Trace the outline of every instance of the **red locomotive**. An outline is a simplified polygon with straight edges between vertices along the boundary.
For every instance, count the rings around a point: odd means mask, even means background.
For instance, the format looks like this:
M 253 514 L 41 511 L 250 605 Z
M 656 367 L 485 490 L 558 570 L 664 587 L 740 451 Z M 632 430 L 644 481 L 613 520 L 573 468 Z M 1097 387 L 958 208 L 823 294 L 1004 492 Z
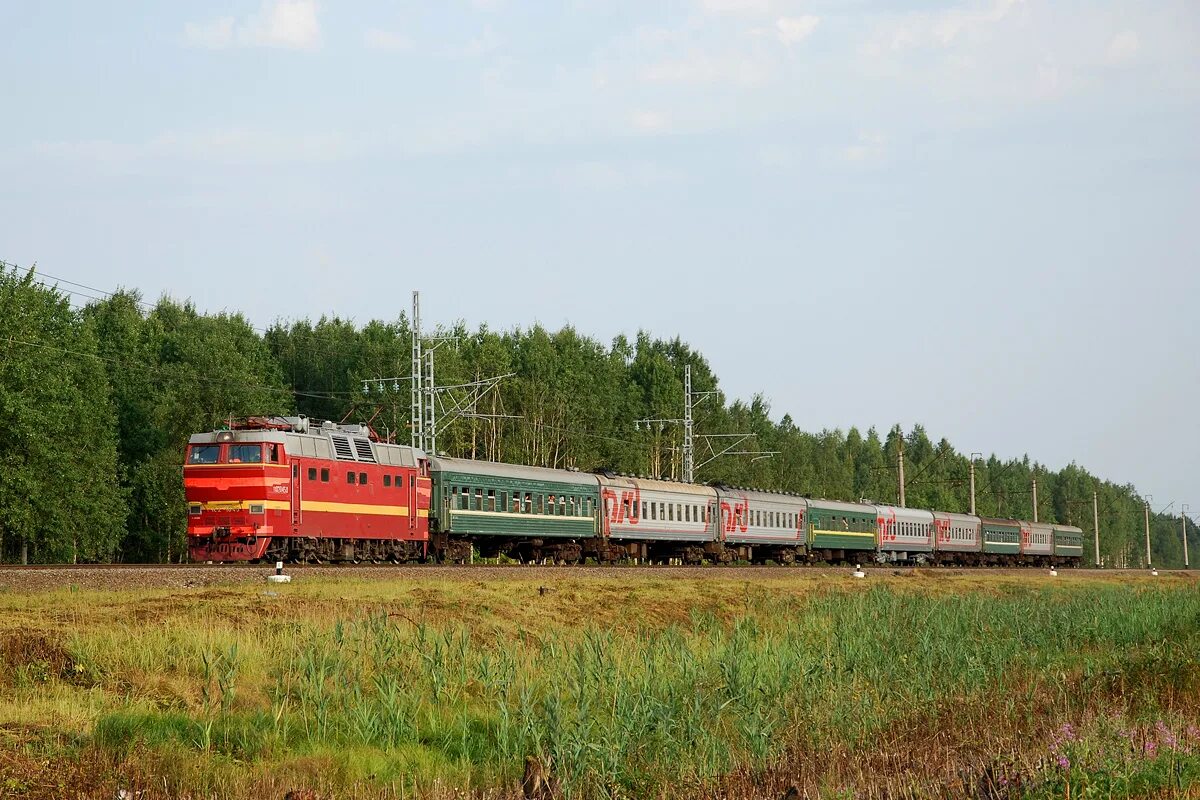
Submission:
M 197 561 L 293 560 L 304 561 L 407 561 L 428 555 L 431 483 L 428 460 L 422 450 L 381 442 L 368 426 L 325 423 L 312 428 L 305 417 L 255 417 L 230 424 L 230 429 L 191 435 L 184 465 L 185 494 L 188 506 L 188 537 L 190 557 Z

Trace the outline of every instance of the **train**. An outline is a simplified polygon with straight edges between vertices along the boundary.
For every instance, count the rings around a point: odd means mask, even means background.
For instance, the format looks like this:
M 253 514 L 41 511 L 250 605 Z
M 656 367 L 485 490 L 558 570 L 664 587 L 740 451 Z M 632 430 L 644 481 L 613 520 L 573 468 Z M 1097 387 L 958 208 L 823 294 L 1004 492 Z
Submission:
M 866 501 L 850 502 L 716 484 L 697 484 L 627 475 L 507 464 L 428 454 L 417 448 L 382 441 L 369 426 L 316 421 L 301 417 L 250 417 L 189 438 L 183 467 L 189 557 L 196 562 L 282 561 L 315 563 L 440 561 L 462 563 L 473 558 L 505 557 L 528 563 L 618 563 L 860 563 L 987 566 L 1072 566 L 1082 560 L 1083 530 L 1074 526 L 893 506 Z

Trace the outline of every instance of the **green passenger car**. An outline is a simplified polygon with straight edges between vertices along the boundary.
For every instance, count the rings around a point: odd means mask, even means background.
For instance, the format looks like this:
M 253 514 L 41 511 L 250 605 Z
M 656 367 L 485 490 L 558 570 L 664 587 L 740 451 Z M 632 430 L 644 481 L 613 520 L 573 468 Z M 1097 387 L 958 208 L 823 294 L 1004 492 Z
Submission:
M 982 518 L 982 547 L 984 553 L 1013 554 L 1019 554 L 1021 543 L 1021 530 L 1019 521 L 1006 519 Z
M 1059 557 L 1076 558 L 1081 558 L 1083 553 L 1083 532 L 1080 528 L 1072 526 L 1055 524 L 1053 527 L 1054 555 Z
M 444 457 L 430 458 L 432 475 L 431 532 L 475 538 L 560 538 L 587 539 L 597 534 L 598 484 L 596 477 L 586 473 Z
M 877 550 L 877 518 L 874 506 L 826 500 L 810 500 L 807 515 L 807 532 L 810 552 L 821 550 L 871 552 Z

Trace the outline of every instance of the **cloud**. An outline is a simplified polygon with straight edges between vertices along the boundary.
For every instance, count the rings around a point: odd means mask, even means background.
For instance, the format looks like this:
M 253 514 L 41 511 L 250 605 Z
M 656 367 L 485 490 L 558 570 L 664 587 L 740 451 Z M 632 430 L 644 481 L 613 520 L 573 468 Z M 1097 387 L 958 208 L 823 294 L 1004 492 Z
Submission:
M 819 17 L 811 15 L 804 15 L 799 17 L 781 17 L 776 22 L 777 36 L 782 43 L 788 46 L 801 42 L 814 32 L 819 22 Z
M 504 43 L 502 39 L 491 26 L 485 26 L 483 30 L 464 44 L 447 48 L 446 53 L 452 57 L 470 59 L 483 57 L 498 51 Z
M 757 152 L 757 159 L 760 165 L 775 173 L 783 173 L 795 171 L 806 163 L 806 154 L 800 149 L 794 145 L 768 144 L 759 148 Z
M 231 17 L 223 17 L 206 23 L 188 22 L 185 26 L 184 36 L 186 41 L 193 46 L 211 49 L 218 49 L 231 46 L 234 40 L 234 31 L 235 19 Z
M 402 33 L 380 29 L 372 28 L 364 32 L 364 42 L 369 48 L 383 50 L 401 51 L 408 50 L 412 47 L 412 41 Z
M 320 45 L 321 37 L 317 0 L 265 0 L 259 11 L 239 21 L 233 17 L 223 17 L 206 22 L 190 22 L 185 25 L 184 34 L 185 41 L 192 46 L 213 49 L 221 49 L 237 46 L 275 47 L 293 49 L 314 49 Z
M 701 53 L 694 53 L 684 58 L 659 62 L 646 66 L 640 74 L 643 79 L 652 83 L 707 84 L 728 83 L 746 86 L 762 85 L 768 78 L 771 72 L 761 61 L 747 56 L 712 56 Z
M 183 161 L 242 166 L 260 166 L 294 163 L 321 163 L 338 160 L 350 155 L 352 147 L 341 135 L 316 133 L 281 134 L 250 128 L 230 128 L 192 132 L 165 132 L 143 142 L 134 143 L 96 140 L 37 142 L 33 147 L 35 154 L 60 160 L 91 163 L 104 168 L 122 170 L 153 162 Z
M 1135 59 L 1140 50 L 1140 38 L 1136 32 L 1129 30 L 1124 30 L 1112 37 L 1106 51 L 1106 57 L 1109 63 L 1117 64 L 1130 62 Z
M 655 111 L 647 111 L 646 110 L 633 112 L 630 117 L 630 122 L 636 130 L 649 133 L 661 132 L 667 129 L 669 121 L 665 114 Z
M 886 152 L 886 138 L 883 134 L 876 132 L 863 132 L 858 135 L 854 143 L 843 148 L 841 155 L 845 161 L 854 164 L 862 165 L 881 162 Z
M 632 163 L 628 164 L 599 161 L 586 161 L 566 165 L 556 170 L 555 175 L 556 182 L 565 187 L 592 190 L 610 190 L 632 188 L 645 188 L 661 184 L 677 182 L 683 178 L 680 174 L 653 163 Z
M 771 7 L 771 0 L 701 0 L 700 5 L 706 13 L 715 14 L 754 15 L 768 13 Z
M 944 48 L 961 41 L 978 38 L 987 34 L 988 30 L 1007 18 L 1025 0 L 994 0 L 990 5 L 976 10 L 953 9 L 935 12 L 919 12 L 904 14 L 881 27 L 866 49 L 876 55 L 882 52 L 933 47 Z

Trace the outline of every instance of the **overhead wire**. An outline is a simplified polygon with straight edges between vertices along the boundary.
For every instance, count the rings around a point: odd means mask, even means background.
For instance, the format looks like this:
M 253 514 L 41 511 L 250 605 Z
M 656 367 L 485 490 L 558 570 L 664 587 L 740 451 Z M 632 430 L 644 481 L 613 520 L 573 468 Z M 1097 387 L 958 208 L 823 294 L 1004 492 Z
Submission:
M 9 268 L 16 270 L 27 269 L 33 272 L 33 283 L 46 289 L 99 302 L 116 297 L 122 290 L 110 291 L 49 273 L 34 266 L 26 268 L 0 259 L 0 269 Z M 269 387 L 205 380 L 196 376 L 196 380 L 216 385 L 232 386 L 237 385 L 300 397 L 335 400 L 356 397 L 360 394 L 354 391 L 284 389 L 277 387 Z M 310 336 L 305 345 L 318 344 L 316 349 L 326 355 L 351 355 L 352 351 L 339 346 L 334 348 L 334 342 L 322 341 L 320 336 Z M 152 313 L 158 306 L 139 299 L 141 293 L 134 290 L 125 293 L 136 306 Z M 277 331 L 290 332 L 290 328 L 281 325 L 271 329 L 255 326 L 246 321 L 248 327 L 266 337 Z M 293 362 L 295 361 L 297 342 L 289 335 L 288 340 Z M 76 288 L 68 289 L 39 279 L 44 278 Z M 292 386 L 299 382 L 293 365 Z M 155 369 L 151 365 L 139 362 L 148 369 Z
M 152 372 L 162 372 L 165 366 L 156 366 L 134 359 L 119 360 L 92 353 L 9 337 L 4 337 L 0 341 L 8 343 L 89 358 L 123 367 L 134 365 L 142 367 Z M 218 386 L 244 388 L 290 395 L 297 394 L 322 399 L 341 399 L 341 396 L 350 395 L 355 393 L 316 393 L 300 392 L 287 388 L 241 382 L 213 380 L 197 375 L 184 374 L 168 376 L 174 379 L 182 378 L 198 382 Z
M 52 274 L 34 266 L 34 283 L 47 289 L 84 297 L 99 302 L 115 297 L 122 290 L 110 291 Z M 360 393 L 355 391 L 307 391 L 237 382 L 208 379 L 198 376 L 185 376 L 195 381 L 217 386 L 238 387 L 314 399 L 337 400 L 360 397 Z M 570 436 L 613 442 L 641 450 L 649 451 L 653 449 L 652 445 L 631 440 L 569 428 L 564 428 L 533 420 L 518 418 L 508 422 L 551 430 Z M 92 353 L 87 353 L 8 337 L 5 341 L 26 346 L 37 347 L 69 354 L 93 358 L 120 366 L 136 364 L 148 370 L 154 371 L 163 369 L 134 358 L 120 361 Z M 148 311 L 156 310 L 157 305 L 139 299 L 140 293 L 132 291 L 127 293 L 134 304 Z M 246 323 L 253 330 L 266 336 L 279 328 L 266 329 Z M 47 283 L 38 278 L 44 278 L 76 288 L 68 289 Z M 17 265 L 0 260 L 0 268 L 24 269 Z M 325 353 L 349 354 L 346 349 L 325 350 Z M 295 347 L 294 339 L 290 344 Z
M 35 266 L 26 268 L 0 259 L 0 268 L 29 269 L 35 274 L 33 283 L 47 289 L 101 303 L 124 292 L 135 305 L 152 313 L 159 305 L 140 300 L 141 293 L 136 290 L 128 291 L 123 290 L 111 291 L 49 273 Z M 184 375 L 189 380 L 215 386 L 245 388 L 288 396 L 322 400 L 341 400 L 360 397 L 360 393 L 353 391 L 312 391 L 290 388 L 212 379 L 197 375 Z M 617 443 L 645 451 L 654 450 L 653 445 L 612 436 L 556 426 L 534 420 L 515 418 L 505 422 L 532 426 L 573 436 Z M 36 347 L 68 354 L 92 358 L 121 366 L 136 364 L 152 372 L 160 372 L 165 368 L 134 359 L 121 361 L 94 354 L 8 337 L 4 341 L 24 346 Z M 949 451 L 943 450 L 934 458 L 924 463 L 907 485 L 913 487 L 932 485 L 962 485 L 963 479 L 917 480 L 930 468 L 944 458 Z M 1002 492 L 995 487 L 996 480 L 1023 461 L 1014 458 L 994 472 L 989 470 L 988 480 L 989 488 L 997 497 Z M 349 355 L 350 351 L 340 347 L 329 347 L 335 343 L 315 337 L 305 344 L 318 344 L 326 354 Z M 293 328 L 280 324 L 265 329 L 247 322 L 247 327 L 265 336 L 281 331 L 290 332 Z M 1011 492 L 1004 489 L 1005 499 L 1012 494 L 1027 495 L 1032 491 Z M 75 288 L 70 290 L 39 279 L 43 278 Z M 882 469 L 895 470 L 895 466 L 883 465 L 873 467 L 872 472 Z M 1105 511 L 1112 508 L 1112 498 L 1106 500 Z M 289 337 L 294 356 L 295 340 Z M 171 375 L 171 379 L 178 379 L 180 375 Z M 297 378 L 293 374 L 293 385 Z M 293 327 L 299 321 L 292 321 Z
M 93 286 L 49 273 L 33 265 L 34 275 L 75 287 L 76 290 L 63 289 L 46 283 L 35 278 L 34 282 L 46 288 L 84 297 L 100 302 L 107 298 L 115 297 L 118 292 L 112 292 Z M 626 439 L 585 432 L 575 429 L 564 429 L 531 420 L 523 420 L 524 424 L 534 425 L 547 429 L 565 433 L 569 435 L 611 441 L 640 449 L 651 450 L 652 446 Z M 251 388 L 257 388 L 320 399 L 340 399 L 360 396 L 358 392 L 344 392 L 329 390 L 314 392 L 293 391 L 260 386 Z M 350 351 L 340 348 L 327 347 L 337 343 L 323 342 L 316 336 L 316 343 L 326 346 L 321 349 L 327 354 L 349 355 Z M 140 307 L 152 312 L 157 306 L 132 296 L 131 300 Z M 264 335 L 269 335 L 283 326 L 267 329 L 247 323 L 250 328 Z M 17 265 L 0 260 L 0 267 L 23 269 Z M 289 345 L 294 349 L 297 343 L 294 339 L 289 339 Z M 83 289 L 97 294 L 88 294 L 77 289 Z M 293 373 L 293 385 L 297 382 L 297 376 Z M 129 292 L 130 296 L 141 293 Z M 238 385 L 231 383 L 226 383 L 222 385 Z M 290 329 L 282 328 L 285 332 Z
M 139 299 L 142 293 L 137 290 L 125 290 L 109 291 L 49 273 L 34 265 L 30 267 L 23 267 L 0 259 L 0 269 L 9 268 L 16 270 L 32 270 L 35 276 L 34 283 L 45 288 L 62 292 L 70 295 L 84 297 L 99 302 L 124 294 L 143 310 L 153 312 L 159 305 Z M 323 354 L 349 356 L 354 355 L 353 351 L 344 348 L 338 343 L 316 334 L 315 326 L 305 346 L 316 344 Z M 252 324 L 249 320 L 245 320 L 247 327 L 267 337 L 279 332 L 291 333 L 296 325 L 306 321 L 294 320 L 267 328 Z M 76 287 L 76 289 L 66 289 L 39 279 L 46 278 L 57 283 Z M 293 349 L 294 358 L 296 344 L 295 340 L 289 337 L 289 344 Z M 408 345 L 404 345 L 399 350 L 406 351 Z

